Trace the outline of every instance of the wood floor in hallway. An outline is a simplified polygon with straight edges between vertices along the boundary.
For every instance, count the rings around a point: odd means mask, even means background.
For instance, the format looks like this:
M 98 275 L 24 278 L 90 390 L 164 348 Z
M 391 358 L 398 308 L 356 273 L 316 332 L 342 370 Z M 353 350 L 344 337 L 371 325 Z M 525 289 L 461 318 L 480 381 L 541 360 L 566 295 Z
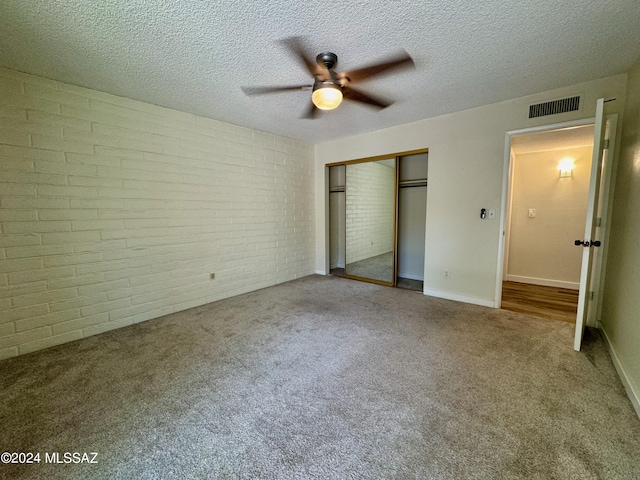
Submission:
M 578 298 L 578 290 L 536 285 L 517 282 L 507 281 L 503 283 L 501 308 L 522 313 L 574 323 L 576 318 Z

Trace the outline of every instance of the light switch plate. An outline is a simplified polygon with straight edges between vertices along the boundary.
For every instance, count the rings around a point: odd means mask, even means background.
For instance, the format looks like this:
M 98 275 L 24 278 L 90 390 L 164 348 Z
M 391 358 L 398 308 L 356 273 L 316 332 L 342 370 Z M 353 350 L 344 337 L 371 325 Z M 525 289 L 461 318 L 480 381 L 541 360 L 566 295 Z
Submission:
M 528 217 L 531 218 L 535 218 L 536 214 L 536 210 L 534 209 L 529 209 L 528 212 Z

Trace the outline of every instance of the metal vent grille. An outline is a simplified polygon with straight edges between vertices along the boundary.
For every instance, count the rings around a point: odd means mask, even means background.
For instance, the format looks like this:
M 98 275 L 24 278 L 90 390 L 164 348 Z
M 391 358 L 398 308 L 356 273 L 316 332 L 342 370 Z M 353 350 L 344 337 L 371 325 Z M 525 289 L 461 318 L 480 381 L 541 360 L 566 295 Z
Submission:
M 529 118 L 532 118 L 551 115 L 579 110 L 580 96 L 576 96 L 567 98 L 531 105 L 529 106 Z

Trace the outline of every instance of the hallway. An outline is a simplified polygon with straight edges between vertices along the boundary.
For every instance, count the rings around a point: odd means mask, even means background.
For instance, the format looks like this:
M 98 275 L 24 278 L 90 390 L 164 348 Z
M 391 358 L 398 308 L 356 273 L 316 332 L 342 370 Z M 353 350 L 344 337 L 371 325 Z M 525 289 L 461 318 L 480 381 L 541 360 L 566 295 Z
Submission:
M 575 323 L 577 310 L 578 296 L 578 290 L 529 284 L 509 281 L 503 283 L 501 308 L 508 310 L 571 323 Z

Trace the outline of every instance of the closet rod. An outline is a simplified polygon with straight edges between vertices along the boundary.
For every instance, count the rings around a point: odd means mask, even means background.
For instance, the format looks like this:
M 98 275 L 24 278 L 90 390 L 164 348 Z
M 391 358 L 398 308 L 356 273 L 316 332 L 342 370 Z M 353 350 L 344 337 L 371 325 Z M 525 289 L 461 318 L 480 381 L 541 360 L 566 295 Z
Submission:
M 417 180 L 412 180 L 402 181 L 398 183 L 399 188 L 412 187 L 418 187 L 427 186 L 427 179 L 419 179 Z

